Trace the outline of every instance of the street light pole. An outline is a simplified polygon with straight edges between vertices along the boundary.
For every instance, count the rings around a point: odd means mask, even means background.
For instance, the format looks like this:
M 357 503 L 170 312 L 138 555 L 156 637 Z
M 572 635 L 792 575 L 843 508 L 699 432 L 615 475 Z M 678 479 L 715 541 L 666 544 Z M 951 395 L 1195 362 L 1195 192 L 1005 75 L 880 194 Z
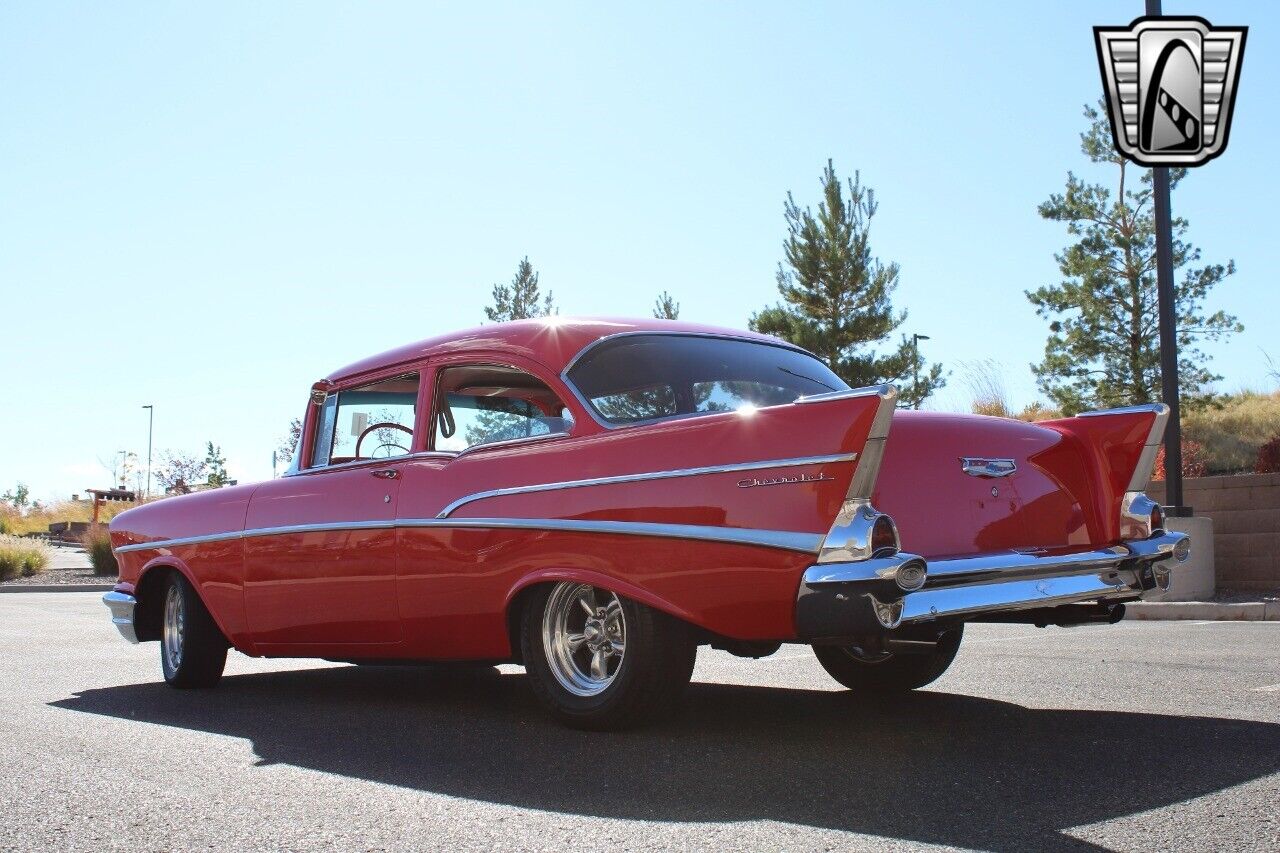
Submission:
M 1169 506 L 1168 514 L 1175 517 L 1191 515 L 1190 509 L 1183 506 L 1180 404 L 1172 250 L 1170 182 L 1168 167 L 1153 167 L 1153 200 L 1155 223 L 1158 306 L 1162 392 L 1163 401 L 1170 409 L 1164 437 L 1165 461 L 1165 503 Z M 1146 0 L 1146 15 L 1159 17 L 1162 13 L 1160 0 Z
M 919 410 L 921 399 L 919 395 L 919 371 L 920 361 L 918 344 L 920 340 L 929 340 L 931 336 L 918 334 L 912 334 L 913 350 L 913 408 Z
M 154 406 L 150 404 L 141 407 L 149 411 L 148 447 L 147 456 L 147 482 L 145 494 L 145 498 L 149 499 L 151 484 L 152 443 L 153 432 Z

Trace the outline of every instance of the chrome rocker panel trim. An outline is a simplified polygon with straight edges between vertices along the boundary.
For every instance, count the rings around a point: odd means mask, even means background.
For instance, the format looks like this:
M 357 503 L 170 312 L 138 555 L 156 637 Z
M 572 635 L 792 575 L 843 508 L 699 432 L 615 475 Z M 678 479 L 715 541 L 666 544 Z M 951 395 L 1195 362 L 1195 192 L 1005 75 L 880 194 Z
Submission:
M 1011 552 L 928 562 L 926 584 L 920 591 L 904 593 L 892 581 L 899 567 L 910 561 L 926 562 L 921 557 L 905 553 L 848 563 L 813 565 L 804 573 L 797 598 L 796 621 L 798 635 L 804 639 L 840 638 L 885 632 L 902 626 L 944 619 L 964 620 L 984 615 L 1091 601 L 1126 601 L 1141 598 L 1147 591 L 1168 589 L 1171 566 L 1157 564 L 1174 557 L 1175 546 L 1189 538 L 1183 533 L 1161 532 L 1149 539 L 1129 541 L 1111 548 L 1053 554 Z
M 111 620 L 124 638 L 134 645 L 138 643 L 134 622 L 134 613 L 137 602 L 133 596 L 115 591 L 110 591 L 103 596 L 103 602 L 109 609 L 111 613 Z

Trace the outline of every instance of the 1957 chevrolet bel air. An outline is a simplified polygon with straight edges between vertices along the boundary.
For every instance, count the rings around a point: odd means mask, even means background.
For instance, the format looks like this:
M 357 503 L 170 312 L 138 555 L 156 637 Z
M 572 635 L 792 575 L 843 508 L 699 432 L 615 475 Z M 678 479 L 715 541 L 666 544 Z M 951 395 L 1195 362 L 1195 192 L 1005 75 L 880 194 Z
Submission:
M 988 417 L 896 410 L 893 386 L 850 389 L 815 356 L 770 337 L 673 322 L 546 319 L 493 325 L 423 341 L 351 365 L 312 385 L 293 468 L 282 478 L 159 501 L 125 512 L 110 524 L 121 577 L 105 600 L 122 635 L 133 641 L 159 640 L 164 678 L 174 687 L 208 687 L 219 681 L 229 646 L 251 656 L 323 658 L 354 662 L 522 662 L 538 698 L 563 722 L 588 728 L 620 727 L 672 711 L 689 679 L 699 643 L 753 658 L 773 653 L 783 643 L 810 643 L 821 665 L 842 685 L 861 691 L 907 690 L 932 682 L 952 663 L 968 620 L 1067 626 L 1118 620 L 1127 602 L 1169 585 L 1171 569 L 1190 555 L 1186 536 L 1165 530 L 1162 509 L 1144 494 L 1165 422 L 1165 407 L 1148 405 L 1032 424 Z

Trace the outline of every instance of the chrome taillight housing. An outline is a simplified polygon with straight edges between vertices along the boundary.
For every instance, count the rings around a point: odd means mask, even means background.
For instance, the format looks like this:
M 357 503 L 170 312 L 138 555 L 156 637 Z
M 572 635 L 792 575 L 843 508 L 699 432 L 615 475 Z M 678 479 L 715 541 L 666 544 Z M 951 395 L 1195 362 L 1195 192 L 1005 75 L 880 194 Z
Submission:
M 1142 492 L 1128 492 L 1123 498 L 1121 508 L 1121 539 L 1145 539 L 1165 530 L 1165 515 L 1161 506 Z

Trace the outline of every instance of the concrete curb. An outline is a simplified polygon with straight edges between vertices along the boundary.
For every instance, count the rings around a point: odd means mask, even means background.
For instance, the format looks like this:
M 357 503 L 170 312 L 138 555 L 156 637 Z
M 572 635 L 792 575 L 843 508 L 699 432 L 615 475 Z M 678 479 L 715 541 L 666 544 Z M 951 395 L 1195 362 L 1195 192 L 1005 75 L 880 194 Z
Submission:
M 113 589 L 114 584 L 55 584 L 49 585 L 27 584 L 0 584 L 0 593 L 38 593 L 61 592 L 106 592 Z
M 1263 601 L 1238 603 L 1198 602 L 1142 602 L 1127 604 L 1126 609 L 1126 619 L 1147 620 L 1200 620 L 1223 621 L 1280 621 L 1280 600 L 1271 599 Z

